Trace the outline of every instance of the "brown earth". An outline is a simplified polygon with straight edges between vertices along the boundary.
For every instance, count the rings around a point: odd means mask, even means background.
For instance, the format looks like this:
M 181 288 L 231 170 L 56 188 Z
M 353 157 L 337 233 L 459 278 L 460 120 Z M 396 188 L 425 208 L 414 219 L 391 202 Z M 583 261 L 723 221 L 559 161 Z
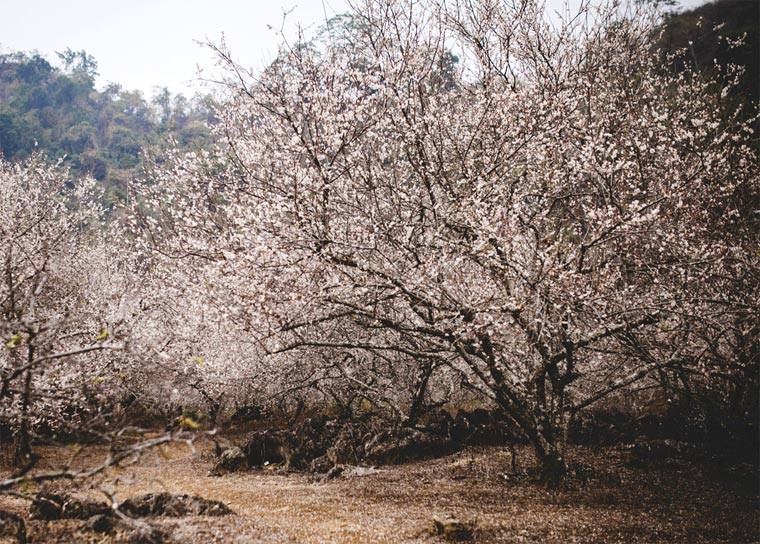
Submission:
M 198 446 L 195 452 L 182 443 L 144 455 L 139 464 L 116 470 L 76 492 L 104 500 L 100 487 L 114 492 L 119 501 L 139 494 L 163 491 L 194 494 L 226 503 L 236 514 L 220 517 L 153 518 L 149 521 L 179 543 L 382 543 L 443 542 L 432 534 L 433 517 L 454 516 L 473 529 L 475 543 L 741 543 L 758 542 L 760 531 L 756 473 L 748 470 L 741 474 L 727 469 L 682 463 L 637 468 L 627 465 L 624 451 L 574 448 L 572 460 L 582 462 L 568 490 L 548 491 L 529 476 L 532 457 L 527 447 L 518 448 L 518 472 L 512 475 L 510 453 L 497 447 L 472 448 L 444 458 L 362 471 L 346 470 L 346 475 L 327 481 L 302 473 L 280 473 L 278 468 L 213 477 L 206 476 L 213 462 L 210 444 Z M 84 530 L 84 521 L 26 521 L 31 542 L 84 542 L 113 543 L 123 541 L 124 534 L 100 535 Z M 0 508 L 27 516 L 28 500 L 0 496 Z M 71 454 L 67 449 L 42 449 L 43 458 L 49 460 Z M 105 450 L 96 448 L 82 457 L 84 463 L 101 460 Z M 58 483 L 52 487 L 60 491 L 66 486 Z

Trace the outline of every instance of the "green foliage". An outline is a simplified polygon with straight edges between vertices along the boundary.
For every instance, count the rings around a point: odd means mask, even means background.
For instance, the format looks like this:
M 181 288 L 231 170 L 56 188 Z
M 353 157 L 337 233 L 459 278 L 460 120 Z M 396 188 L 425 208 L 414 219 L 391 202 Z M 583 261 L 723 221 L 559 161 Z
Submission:
M 6 344 L 7 349 L 13 349 L 23 341 L 23 337 L 19 334 L 14 334 Z
M 62 67 L 55 67 L 39 54 L 16 52 L 0 56 L 0 156 L 8 160 L 24 160 L 35 152 L 42 152 L 52 159 L 63 159 L 75 178 L 86 174 L 105 183 L 107 199 L 116 200 L 123 198 L 125 182 L 138 174 L 144 151 L 174 141 L 182 148 L 190 150 L 206 147 L 212 142 L 208 124 L 214 117 L 214 100 L 209 96 L 197 96 L 191 100 L 181 95 L 173 95 L 166 89 L 160 90 L 150 102 L 138 91 L 128 91 L 115 84 L 110 84 L 103 90 L 96 90 L 97 61 L 84 51 L 66 50 L 58 54 Z

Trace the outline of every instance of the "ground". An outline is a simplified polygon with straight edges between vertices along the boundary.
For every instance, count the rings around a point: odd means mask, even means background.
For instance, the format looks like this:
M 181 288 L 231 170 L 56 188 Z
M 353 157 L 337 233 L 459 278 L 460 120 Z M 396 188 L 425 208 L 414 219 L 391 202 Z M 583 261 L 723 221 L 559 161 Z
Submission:
M 279 467 L 216 477 L 206 475 L 213 462 L 210 444 L 199 444 L 194 452 L 182 443 L 145 455 L 139 463 L 77 491 L 101 498 L 100 486 L 113 490 L 119 500 L 142 493 L 160 491 L 195 494 L 225 502 L 236 515 L 220 517 L 161 518 L 152 521 L 171 535 L 175 543 L 385 543 L 440 542 L 431 530 L 433 516 L 454 515 L 474 529 L 474 541 L 484 543 L 741 543 L 760 542 L 760 525 L 756 473 L 685 463 L 666 463 L 643 467 L 631 466 L 623 449 L 602 450 L 576 447 L 572 452 L 576 477 L 567 490 L 549 491 L 530 477 L 531 453 L 525 446 L 517 449 L 517 472 L 512 474 L 510 453 L 502 448 L 474 448 L 440 459 L 367 470 L 326 481 L 312 475 L 280 472 Z M 82 521 L 27 522 L 32 542 L 118 542 L 117 537 L 105 537 L 82 531 Z M 20 498 L 0 497 L 0 508 L 26 515 L 28 503 Z M 46 462 L 70 453 L 67 449 L 42 449 Z M 104 451 L 95 447 L 82 461 L 98 460 Z

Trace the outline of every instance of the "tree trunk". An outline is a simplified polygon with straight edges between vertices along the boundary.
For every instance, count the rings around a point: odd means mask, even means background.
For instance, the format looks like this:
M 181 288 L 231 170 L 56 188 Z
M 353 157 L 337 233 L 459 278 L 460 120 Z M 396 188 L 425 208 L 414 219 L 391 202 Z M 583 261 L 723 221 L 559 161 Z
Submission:
M 516 420 L 517 425 L 527 438 L 535 452 L 539 477 L 542 482 L 550 488 L 555 489 L 563 486 L 567 475 L 565 452 L 570 421 L 568 420 L 563 423 L 562 429 L 555 429 L 555 432 L 546 434 L 529 425 L 526 420 Z
M 567 474 L 567 467 L 565 454 L 569 424 L 569 417 L 559 428 L 555 428 L 549 433 L 543 432 L 535 428 L 524 429 L 536 455 L 537 467 L 540 480 L 548 487 L 552 489 L 560 488 L 564 485 Z
M 561 452 L 556 448 L 553 447 L 547 451 L 542 451 L 536 450 L 538 463 L 538 467 L 541 481 L 548 487 L 553 489 L 560 488 L 564 485 L 567 474 L 567 468 L 565 459 Z
M 431 377 L 434 367 L 428 360 L 421 363 L 418 375 L 415 383 L 407 419 L 404 425 L 412 427 L 416 425 L 423 414 L 424 402 L 430 377 Z
M 29 419 L 29 406 L 31 391 L 31 385 L 32 375 L 31 370 L 26 370 L 25 375 L 21 419 L 17 437 L 14 458 L 14 464 L 19 467 L 27 464 L 31 461 L 32 454 L 30 438 Z M 30 353 L 32 352 L 32 348 L 30 348 Z

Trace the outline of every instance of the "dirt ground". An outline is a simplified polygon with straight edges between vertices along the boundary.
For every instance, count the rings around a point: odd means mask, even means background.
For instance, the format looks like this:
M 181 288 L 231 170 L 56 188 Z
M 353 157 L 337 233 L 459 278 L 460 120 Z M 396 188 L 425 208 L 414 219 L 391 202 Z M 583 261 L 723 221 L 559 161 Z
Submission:
M 440 459 L 362 471 L 326 481 L 312 475 L 279 472 L 278 468 L 212 477 L 206 475 L 213 462 L 210 444 L 198 445 L 195 453 L 181 443 L 145 455 L 137 465 L 114 471 L 76 492 L 104 499 L 101 488 L 114 492 L 118 500 L 148 492 L 164 491 L 195 494 L 226 503 L 236 514 L 223 517 L 156 518 L 150 522 L 171 535 L 172 543 L 402 543 L 442 541 L 431 532 L 432 516 L 454 515 L 473 529 L 475 543 L 741 543 L 760 542 L 760 530 L 756 473 L 678 463 L 643 468 L 630 466 L 622 449 L 599 451 L 577 447 L 571 452 L 577 475 L 567 490 L 551 492 L 530 478 L 531 454 L 527 448 L 518 448 L 517 473 L 511 473 L 509 452 L 499 448 L 474 448 Z M 123 541 L 123 535 L 105 536 L 83 530 L 84 521 L 26 521 L 31 542 L 94 542 L 106 544 Z M 0 497 L 0 508 L 26 515 L 29 502 L 19 498 Z M 68 452 L 62 448 L 42 450 L 44 459 L 60 458 Z M 84 463 L 100 459 L 105 451 L 96 449 L 83 456 Z

